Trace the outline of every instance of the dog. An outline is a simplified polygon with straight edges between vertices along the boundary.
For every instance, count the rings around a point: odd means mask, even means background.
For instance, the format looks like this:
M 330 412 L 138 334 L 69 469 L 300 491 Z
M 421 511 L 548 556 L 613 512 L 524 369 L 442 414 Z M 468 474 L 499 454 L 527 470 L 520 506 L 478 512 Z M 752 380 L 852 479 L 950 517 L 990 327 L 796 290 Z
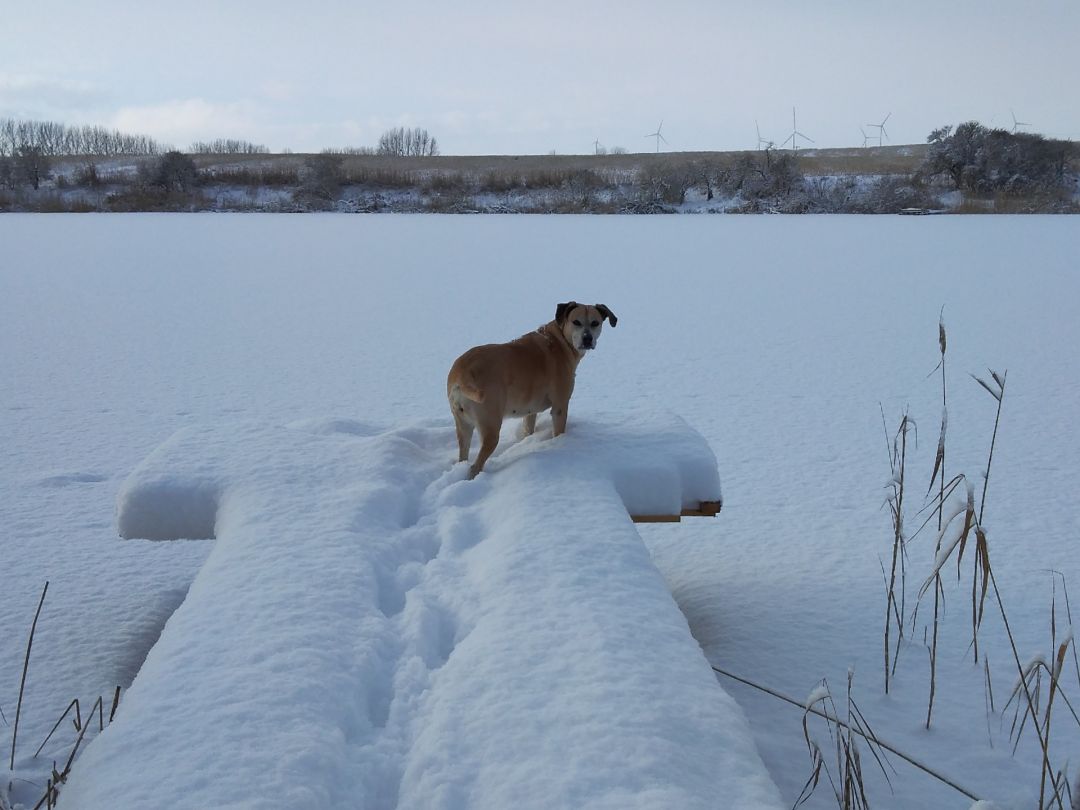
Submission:
M 522 417 L 525 436 L 534 433 L 537 413 L 551 409 L 554 436 L 560 436 L 566 429 L 568 405 L 574 388 L 576 368 L 587 352 L 595 349 L 605 320 L 614 328 L 618 322 L 615 314 L 604 304 L 585 305 L 571 301 L 557 305 L 555 319 L 509 343 L 477 346 L 465 352 L 452 365 L 447 378 L 447 395 L 455 424 L 459 450 L 459 462 L 467 462 L 474 429 L 479 429 L 481 445 L 476 461 L 468 468 L 470 481 L 480 473 L 499 442 L 501 426 L 505 417 Z

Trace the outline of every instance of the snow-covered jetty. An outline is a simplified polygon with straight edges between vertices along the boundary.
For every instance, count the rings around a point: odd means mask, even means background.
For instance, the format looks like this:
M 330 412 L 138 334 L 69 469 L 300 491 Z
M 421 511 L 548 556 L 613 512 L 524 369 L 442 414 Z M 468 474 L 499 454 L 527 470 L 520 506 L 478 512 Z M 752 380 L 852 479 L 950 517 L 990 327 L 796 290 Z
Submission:
M 549 428 L 515 444 L 509 424 L 502 450 L 475 481 L 465 481 L 466 465 L 455 465 L 454 431 L 444 422 L 388 430 L 344 419 L 289 425 L 234 425 L 181 431 L 154 452 L 132 473 L 119 495 L 118 523 L 122 537 L 158 540 L 213 539 L 214 549 L 130 687 L 111 726 L 88 746 L 61 795 L 61 808 L 116 808 L 618 808 L 779 807 L 778 794 L 756 753 L 744 715 L 717 682 L 628 515 L 669 514 L 721 496 L 715 458 L 703 439 L 676 416 L 627 419 L 575 418 L 568 433 L 551 441 Z

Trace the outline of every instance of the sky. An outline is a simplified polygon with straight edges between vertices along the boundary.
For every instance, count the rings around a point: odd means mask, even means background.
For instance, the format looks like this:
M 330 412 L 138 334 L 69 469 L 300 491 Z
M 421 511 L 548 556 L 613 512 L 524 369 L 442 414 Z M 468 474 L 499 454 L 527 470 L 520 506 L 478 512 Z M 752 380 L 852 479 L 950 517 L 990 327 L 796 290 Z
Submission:
M 972 120 L 1012 129 L 1015 119 L 1049 137 L 1080 139 L 1080 108 L 1069 89 L 1080 86 L 1080 3 L 1075 0 L 846 0 L 739 2 L 696 0 L 547 1 L 540 3 L 411 0 L 407 3 L 259 0 L 160 2 L 156 0 L 42 0 L 5 4 L 0 31 L 0 117 L 99 125 L 148 136 L 183 150 L 196 140 L 235 138 L 298 152 L 376 144 L 381 133 L 396 126 L 422 127 L 436 138 L 443 154 L 582 154 L 601 147 L 653 152 L 660 122 L 664 151 L 754 149 L 760 136 L 779 145 L 797 128 L 821 147 L 861 146 L 888 114 L 884 144 L 921 143 L 938 126 Z

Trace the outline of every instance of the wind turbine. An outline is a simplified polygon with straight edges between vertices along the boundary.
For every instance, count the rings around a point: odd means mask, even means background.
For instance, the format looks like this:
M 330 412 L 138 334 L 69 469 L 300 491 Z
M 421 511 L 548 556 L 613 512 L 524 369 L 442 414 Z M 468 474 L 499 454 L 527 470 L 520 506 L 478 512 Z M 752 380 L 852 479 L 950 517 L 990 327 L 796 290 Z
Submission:
M 597 137 L 594 141 L 594 155 L 600 155 L 600 150 L 601 145 Z
M 1026 122 L 1018 121 L 1012 109 L 1010 111 L 1013 121 L 1012 133 L 1015 134 L 1018 130 L 1019 127 L 1025 127 L 1031 125 Z
M 879 129 L 878 140 L 878 146 L 881 147 L 883 142 L 883 137 L 888 138 L 887 130 L 885 128 L 885 124 L 891 116 L 891 112 L 888 113 L 880 124 L 868 124 L 865 126 Z
M 860 127 L 860 131 L 863 137 L 862 148 L 867 148 L 870 138 L 866 133 L 864 128 Z
M 662 125 L 664 120 L 661 120 L 656 132 L 645 135 L 646 138 L 652 137 L 656 137 L 656 152 L 659 153 L 659 145 L 661 140 L 663 140 L 665 144 L 669 144 L 661 133 Z
M 793 151 L 797 151 L 798 147 L 797 142 L 797 138 L 802 138 L 811 143 L 815 143 L 815 141 L 799 131 L 798 132 L 795 115 L 795 109 L 793 106 L 793 130 L 791 135 L 782 143 L 780 148 L 783 148 L 789 141 L 792 145 Z
M 755 120 L 755 126 L 757 134 L 757 149 L 761 151 L 763 144 L 766 151 L 774 147 L 774 142 L 761 136 L 757 120 Z

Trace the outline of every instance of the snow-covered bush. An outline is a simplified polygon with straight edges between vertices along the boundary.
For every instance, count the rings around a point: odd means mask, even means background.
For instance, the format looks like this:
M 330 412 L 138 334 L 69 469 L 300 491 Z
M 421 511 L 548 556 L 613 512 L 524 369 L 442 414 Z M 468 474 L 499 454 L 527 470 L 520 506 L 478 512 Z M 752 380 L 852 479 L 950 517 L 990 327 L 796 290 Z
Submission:
M 947 174 L 956 189 L 981 193 L 1003 192 L 1015 194 L 1061 190 L 1071 181 L 1077 156 L 1076 146 L 1069 142 L 1045 138 L 1040 134 L 990 129 L 974 120 L 955 126 L 945 126 L 933 131 L 928 138 L 930 150 L 920 170 L 921 175 L 930 178 Z

